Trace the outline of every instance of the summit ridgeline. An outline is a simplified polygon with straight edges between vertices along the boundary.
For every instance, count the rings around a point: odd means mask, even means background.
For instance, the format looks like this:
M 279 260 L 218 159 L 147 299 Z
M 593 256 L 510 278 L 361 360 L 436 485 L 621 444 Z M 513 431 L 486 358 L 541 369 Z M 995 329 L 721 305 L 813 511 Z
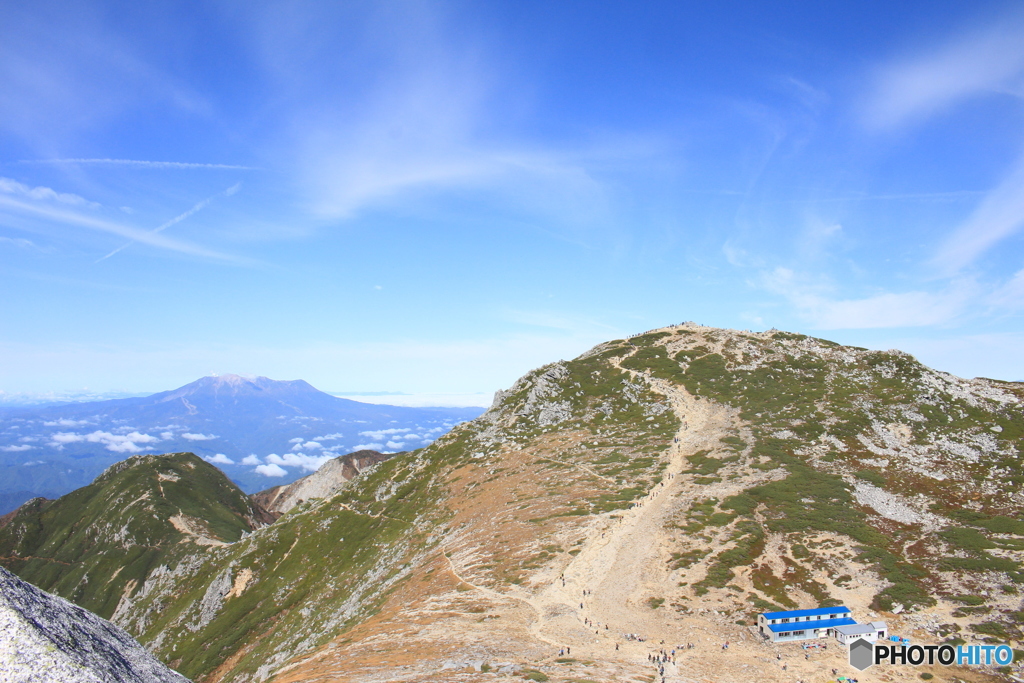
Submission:
M 763 642 L 754 624 L 759 612 L 843 604 L 861 621 L 884 620 L 891 633 L 922 642 L 1024 639 L 1024 495 L 1024 387 L 1016 383 L 960 378 L 925 367 L 905 353 L 871 351 L 779 331 L 749 333 L 684 324 L 602 344 L 579 357 L 533 370 L 497 397 L 491 410 L 423 447 L 373 464 L 339 489 L 302 498 L 274 523 L 222 545 L 188 545 L 188 555 L 170 559 L 125 590 L 114 619 L 169 664 L 198 681 L 438 681 L 475 671 L 538 680 L 649 681 L 663 673 L 671 680 L 815 680 L 846 662 L 841 647 L 798 654 Z M 989 680 L 994 671 L 976 667 L 955 672 L 963 680 Z M 672 664 L 652 657 L 686 643 Z

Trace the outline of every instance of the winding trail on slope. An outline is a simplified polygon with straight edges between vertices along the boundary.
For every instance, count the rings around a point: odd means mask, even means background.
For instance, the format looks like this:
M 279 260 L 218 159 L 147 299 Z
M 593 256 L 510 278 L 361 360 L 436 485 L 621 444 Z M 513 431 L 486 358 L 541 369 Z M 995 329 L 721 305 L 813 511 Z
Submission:
M 734 424 L 734 417 L 728 408 L 694 396 L 661 380 L 644 377 L 651 388 L 665 397 L 682 424 L 667 454 L 668 462 L 661 481 L 631 508 L 597 518 L 580 552 L 551 584 L 523 599 L 535 609 L 538 617 L 530 629 L 534 636 L 546 642 L 573 647 L 572 657 L 615 660 L 634 665 L 655 666 L 647 661 L 647 654 L 660 648 L 659 641 L 665 640 L 664 650 L 674 647 L 681 636 L 670 609 L 652 609 L 647 602 L 647 598 L 666 595 L 673 587 L 665 584 L 668 577 L 660 547 L 666 538 L 665 524 L 693 495 L 680 495 L 683 479 L 679 476 L 688 466 L 686 456 L 702 449 L 714 449 Z M 626 633 L 645 637 L 646 643 L 622 639 Z M 665 675 L 675 676 L 679 673 L 674 665 L 666 665 Z M 639 373 L 619 366 L 635 378 Z

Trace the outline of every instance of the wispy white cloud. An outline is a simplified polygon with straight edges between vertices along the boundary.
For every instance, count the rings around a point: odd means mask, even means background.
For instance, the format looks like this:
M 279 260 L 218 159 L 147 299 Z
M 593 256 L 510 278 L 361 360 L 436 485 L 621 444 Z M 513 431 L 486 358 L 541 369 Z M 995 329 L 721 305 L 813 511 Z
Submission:
M 105 165 L 139 167 L 157 169 L 209 169 L 255 171 L 260 169 L 251 166 L 227 164 L 137 160 L 100 158 L 70 158 L 62 159 L 22 160 L 18 163 L 29 164 L 62 164 L 85 165 Z
M 806 259 L 816 259 L 826 255 L 835 244 L 843 236 L 843 228 L 841 224 L 813 217 L 808 219 L 799 240 L 798 251 Z
M 264 476 L 276 478 L 285 476 L 289 473 L 285 469 L 276 464 L 265 464 L 263 465 L 259 465 L 254 468 L 254 472 L 255 472 Z
M 800 275 L 789 269 L 781 267 L 762 275 L 760 284 L 769 291 L 785 297 L 811 326 L 820 329 L 857 329 L 919 327 L 947 323 L 963 313 L 978 294 L 977 288 L 972 281 L 956 281 L 944 291 L 938 293 L 919 291 L 896 293 L 886 292 L 858 299 L 841 299 L 831 296 L 830 287 Z
M 71 4 L 52 11 L 41 5 L 5 8 L 4 21 L 0 28 L 0 93 L 0 128 L 20 137 L 43 156 L 57 156 L 56 150 L 77 139 L 79 133 L 109 122 L 145 104 L 193 116 L 208 116 L 212 109 L 201 95 L 171 71 L 163 70 L 142 56 L 148 49 L 139 50 L 139 30 L 119 31 L 104 13 Z
M 988 303 L 995 308 L 1010 311 L 1018 311 L 1024 309 L 1024 269 L 1016 272 L 1010 280 L 999 287 L 988 297 Z
M 21 452 L 31 450 L 35 447 L 27 444 L 23 444 L 21 445 L 12 445 L 4 446 L 0 447 L 0 451 L 9 452 Z
M 1013 15 L 1001 17 L 998 23 L 961 35 L 928 53 L 886 65 L 878 71 L 872 92 L 867 99 L 864 114 L 866 123 L 873 128 L 887 128 L 927 117 L 969 97 L 982 93 L 1011 93 L 1020 97 L 1024 67 L 1024 14 L 1017 12 Z
M 21 248 L 36 248 L 36 245 L 30 240 L 23 238 L 12 238 L 4 236 L 0 236 L 0 244 L 9 244 Z
M 971 98 L 996 94 L 1024 100 L 1024 12 L 1016 10 L 1011 14 L 1002 16 L 997 23 L 961 35 L 930 52 L 882 67 L 879 71 L 864 110 L 865 123 L 873 129 L 889 129 L 905 124 L 922 121 Z M 942 276 L 952 276 L 971 264 L 997 243 L 1020 230 L 1024 224 L 1024 155 L 1003 180 L 985 196 L 969 217 L 941 243 L 930 262 Z
M 13 195 L 19 195 L 34 200 L 55 202 L 68 205 L 98 208 L 100 205 L 75 194 L 57 192 L 51 188 L 42 186 L 32 187 L 9 178 L 0 177 L 0 192 Z
M 241 464 L 248 466 L 260 465 L 262 462 L 260 458 L 254 454 L 251 454 L 246 456 L 242 459 Z
M 226 455 L 224 454 L 218 453 L 213 456 L 204 457 L 204 459 L 211 463 L 216 464 L 235 464 L 235 461 Z
M 1000 241 L 1024 228 L 1024 156 L 1013 171 L 983 199 L 967 220 L 942 242 L 931 262 L 945 275 L 953 275 L 970 264 Z
M 637 144 L 634 139 L 558 145 L 509 134 L 497 121 L 509 115 L 507 102 L 517 96 L 513 74 L 503 71 L 501 58 L 464 39 L 464 30 L 452 31 L 443 12 L 422 6 L 402 19 L 382 8 L 371 21 L 385 27 L 373 49 L 379 69 L 373 83 L 356 93 L 325 95 L 321 83 L 311 80 L 318 74 L 325 78 L 323 63 L 294 63 L 295 56 L 307 53 L 306 45 L 283 50 L 296 35 L 268 22 L 262 29 L 275 70 L 288 61 L 286 88 L 300 88 L 319 105 L 295 111 L 291 127 L 298 186 L 308 199 L 306 206 L 313 215 L 328 219 L 345 219 L 380 208 L 404 210 L 449 196 L 483 198 L 509 216 L 549 219 L 544 222 L 562 238 L 581 241 L 597 233 L 611 233 L 615 230 L 613 193 L 599 171 L 613 165 L 611 161 L 649 156 L 656 145 Z M 305 39 L 314 23 L 309 18 L 283 19 L 288 27 L 302 21 Z
M 371 442 L 369 443 L 359 444 L 353 447 L 353 451 L 366 450 L 372 450 L 379 451 L 383 449 L 384 445 L 378 442 Z

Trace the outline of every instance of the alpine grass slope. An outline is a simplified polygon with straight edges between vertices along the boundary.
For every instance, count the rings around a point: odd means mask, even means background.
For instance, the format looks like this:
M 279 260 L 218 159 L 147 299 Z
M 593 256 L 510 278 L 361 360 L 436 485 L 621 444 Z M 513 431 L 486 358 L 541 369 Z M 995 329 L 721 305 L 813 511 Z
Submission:
M 254 504 L 218 469 L 190 452 L 157 456 L 135 456 L 111 466 L 91 484 L 54 501 L 37 498 L 26 503 L 0 525 L 0 563 L 40 588 L 67 598 L 109 620 L 122 598 L 135 592 L 155 569 L 192 557 L 198 547 L 223 546 L 236 540 L 273 519 Z
M 805 657 L 760 642 L 752 618 L 763 610 L 845 603 L 859 620 L 884 619 L 892 632 L 923 642 L 1010 641 L 1019 649 L 1024 621 L 1020 592 L 1024 583 L 1023 386 L 986 379 L 965 380 L 926 368 L 904 353 L 870 351 L 794 334 L 721 330 L 688 323 L 602 344 L 576 359 L 538 368 L 498 395 L 491 410 L 427 446 L 378 463 L 331 497 L 304 501 L 272 524 L 225 545 L 190 546 L 122 593 L 113 618 L 173 667 L 198 681 L 444 681 L 515 676 L 532 680 L 651 681 L 662 674 L 669 680 L 815 680 L 844 662 L 837 647 Z M 989 680 L 1006 672 L 974 667 L 955 671 L 962 680 Z M 685 644 L 673 664 L 653 663 L 648 655 Z

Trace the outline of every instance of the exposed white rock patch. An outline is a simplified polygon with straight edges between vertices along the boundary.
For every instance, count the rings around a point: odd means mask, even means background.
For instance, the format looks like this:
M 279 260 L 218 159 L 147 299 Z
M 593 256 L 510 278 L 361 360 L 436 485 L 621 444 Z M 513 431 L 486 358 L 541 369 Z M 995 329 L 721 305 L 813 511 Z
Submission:
M 194 632 L 204 627 L 214 619 L 222 607 L 225 599 L 231 592 L 233 585 L 231 574 L 231 568 L 229 567 L 215 578 L 209 586 L 199 606 L 198 621 L 186 625 L 189 630 Z
M 901 496 L 887 492 L 883 489 L 861 481 L 856 481 L 854 488 L 854 496 L 858 503 L 871 508 L 882 517 L 908 525 L 917 524 L 923 525 L 927 531 L 935 530 L 944 525 L 942 518 L 929 512 L 922 511 Z

